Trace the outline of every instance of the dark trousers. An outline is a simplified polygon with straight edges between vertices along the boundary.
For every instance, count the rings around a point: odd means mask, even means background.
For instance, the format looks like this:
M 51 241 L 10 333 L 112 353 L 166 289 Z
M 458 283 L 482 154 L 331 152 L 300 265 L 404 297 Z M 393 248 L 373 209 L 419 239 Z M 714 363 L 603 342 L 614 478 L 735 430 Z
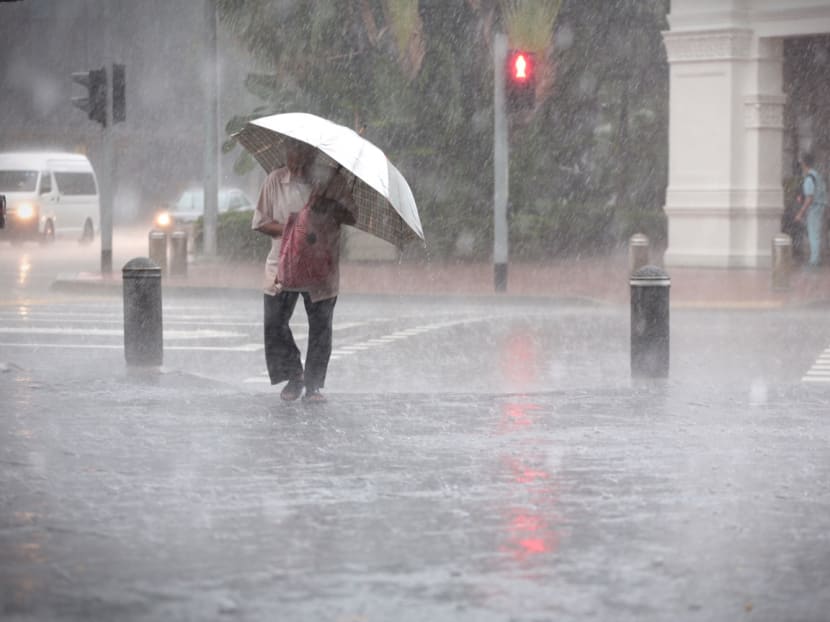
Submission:
M 264 295 L 264 346 L 266 362 L 271 384 L 275 384 L 302 376 L 307 390 L 312 391 L 323 387 L 332 348 L 333 314 L 337 298 L 326 299 L 314 303 L 307 292 L 284 291 L 274 296 Z M 294 340 L 289 323 L 300 295 L 302 295 L 309 325 L 308 345 L 304 372 L 299 349 Z

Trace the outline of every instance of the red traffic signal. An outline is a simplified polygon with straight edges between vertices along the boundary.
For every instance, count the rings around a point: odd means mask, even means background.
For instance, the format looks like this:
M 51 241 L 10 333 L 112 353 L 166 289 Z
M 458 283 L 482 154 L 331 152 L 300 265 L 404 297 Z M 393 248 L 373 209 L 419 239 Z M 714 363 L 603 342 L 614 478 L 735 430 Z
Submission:
M 507 87 L 506 92 L 508 105 L 511 110 L 531 110 L 535 103 L 536 72 L 535 53 L 515 49 L 508 51 L 506 69 Z
M 528 53 L 520 51 L 514 51 L 510 59 L 511 78 L 515 81 L 520 82 L 525 82 L 530 80 L 534 68 L 531 57 Z

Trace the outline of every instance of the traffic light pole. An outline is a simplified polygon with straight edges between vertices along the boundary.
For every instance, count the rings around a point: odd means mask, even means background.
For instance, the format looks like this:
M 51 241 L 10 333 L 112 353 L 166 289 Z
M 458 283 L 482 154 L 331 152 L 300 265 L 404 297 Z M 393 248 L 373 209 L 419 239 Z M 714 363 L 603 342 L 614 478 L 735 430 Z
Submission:
M 203 253 L 208 256 L 216 256 L 217 246 L 217 239 L 219 168 L 218 147 L 218 78 L 216 8 L 215 0 L 205 0 L 205 20 L 206 24 L 204 73 L 205 95 L 205 119 L 204 184 L 204 224 Z
M 114 178 L 116 169 L 114 163 L 115 124 L 126 121 L 126 70 L 124 65 L 112 63 L 112 90 L 108 78 L 108 64 L 102 68 L 72 73 L 72 81 L 82 85 L 86 90 L 86 96 L 72 97 L 72 104 L 86 113 L 88 118 L 101 126 L 99 158 L 95 163 L 99 189 L 99 233 L 101 245 L 101 276 L 111 276 L 113 256 L 113 225 L 114 199 L 116 183 Z M 103 55 L 106 61 L 111 57 L 111 35 L 109 29 L 105 27 L 102 32 L 103 42 Z M 102 8 L 101 22 L 108 25 L 109 3 L 103 3 Z
M 112 241 L 113 233 L 113 213 L 114 187 L 113 176 L 114 172 L 113 159 L 114 155 L 113 132 L 111 121 L 110 104 L 111 96 L 108 89 L 108 100 L 107 113 L 109 125 L 102 129 L 102 157 L 98 166 L 100 173 L 99 177 L 100 191 L 100 228 L 101 250 L 101 276 L 108 276 L 112 274 L 113 245 Z
M 508 169 L 509 160 L 508 125 L 506 113 L 505 80 L 504 69 L 507 57 L 507 36 L 502 33 L 496 33 L 494 40 L 494 190 L 494 241 L 493 254 L 495 291 L 502 292 L 507 290 L 508 252 L 508 231 L 507 208 L 509 188 Z
M 106 97 L 105 114 L 102 133 L 102 158 L 99 164 L 100 175 L 99 179 L 103 180 L 100 196 L 101 275 L 107 277 L 112 276 L 113 250 L 112 238 L 113 234 L 114 188 L 115 184 L 113 177 L 115 169 L 113 162 L 114 154 L 113 122 L 112 107 L 113 98 L 111 88 L 106 87 Z M 104 3 L 101 17 L 104 27 L 102 32 L 103 42 L 103 54 L 106 72 L 111 58 L 112 50 L 112 38 L 110 25 L 111 9 L 108 3 Z

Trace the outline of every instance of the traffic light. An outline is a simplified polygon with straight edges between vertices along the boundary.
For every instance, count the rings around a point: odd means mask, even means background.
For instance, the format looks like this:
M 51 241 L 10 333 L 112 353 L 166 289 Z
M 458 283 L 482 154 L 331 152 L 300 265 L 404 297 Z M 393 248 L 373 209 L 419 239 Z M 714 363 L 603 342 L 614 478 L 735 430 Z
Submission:
M 125 69 L 125 64 L 113 64 L 112 68 L 113 96 L 113 103 L 112 120 L 113 124 L 126 121 Z
M 512 111 L 524 111 L 531 110 L 535 103 L 536 77 L 535 53 L 514 49 L 508 51 L 506 70 L 507 97 L 508 109 Z
M 71 75 L 73 81 L 86 87 L 87 91 L 87 97 L 72 97 L 72 104 L 88 113 L 88 118 L 106 127 L 107 123 L 107 73 L 105 68 L 90 70 L 86 72 L 76 72 Z

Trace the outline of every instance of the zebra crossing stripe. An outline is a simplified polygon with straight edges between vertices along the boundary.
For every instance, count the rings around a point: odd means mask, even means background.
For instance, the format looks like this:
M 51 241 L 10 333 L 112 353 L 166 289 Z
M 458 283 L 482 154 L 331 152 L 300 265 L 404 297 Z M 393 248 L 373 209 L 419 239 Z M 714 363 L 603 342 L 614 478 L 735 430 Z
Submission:
M 340 346 L 332 351 L 330 360 L 335 361 L 359 352 L 363 352 L 381 346 L 436 330 L 467 323 L 475 320 L 468 318 L 443 322 L 434 323 L 397 331 L 388 335 L 368 339 L 358 343 Z M 266 372 L 261 375 L 247 378 L 242 382 L 252 384 L 270 383 Z
M 122 336 L 124 333 L 123 329 L 117 328 L 112 329 L 96 328 L 64 328 L 42 327 L 0 327 L 0 334 L 27 335 L 88 336 Z M 237 338 L 248 336 L 244 333 L 206 329 L 184 330 L 171 330 L 163 329 L 165 339 L 198 339 Z
M 123 344 L 91 344 L 69 343 L 62 344 L 50 343 L 37 343 L 27 342 L 23 343 L 9 342 L 0 342 L 0 347 L 20 347 L 30 349 L 103 349 L 101 350 L 123 349 Z M 255 352 L 263 349 L 263 345 L 259 344 L 244 344 L 236 346 L 178 346 L 164 344 L 164 351 L 207 351 L 240 352 Z
M 816 361 L 801 380 L 805 383 L 830 383 L 830 348 L 827 348 L 818 356 Z

